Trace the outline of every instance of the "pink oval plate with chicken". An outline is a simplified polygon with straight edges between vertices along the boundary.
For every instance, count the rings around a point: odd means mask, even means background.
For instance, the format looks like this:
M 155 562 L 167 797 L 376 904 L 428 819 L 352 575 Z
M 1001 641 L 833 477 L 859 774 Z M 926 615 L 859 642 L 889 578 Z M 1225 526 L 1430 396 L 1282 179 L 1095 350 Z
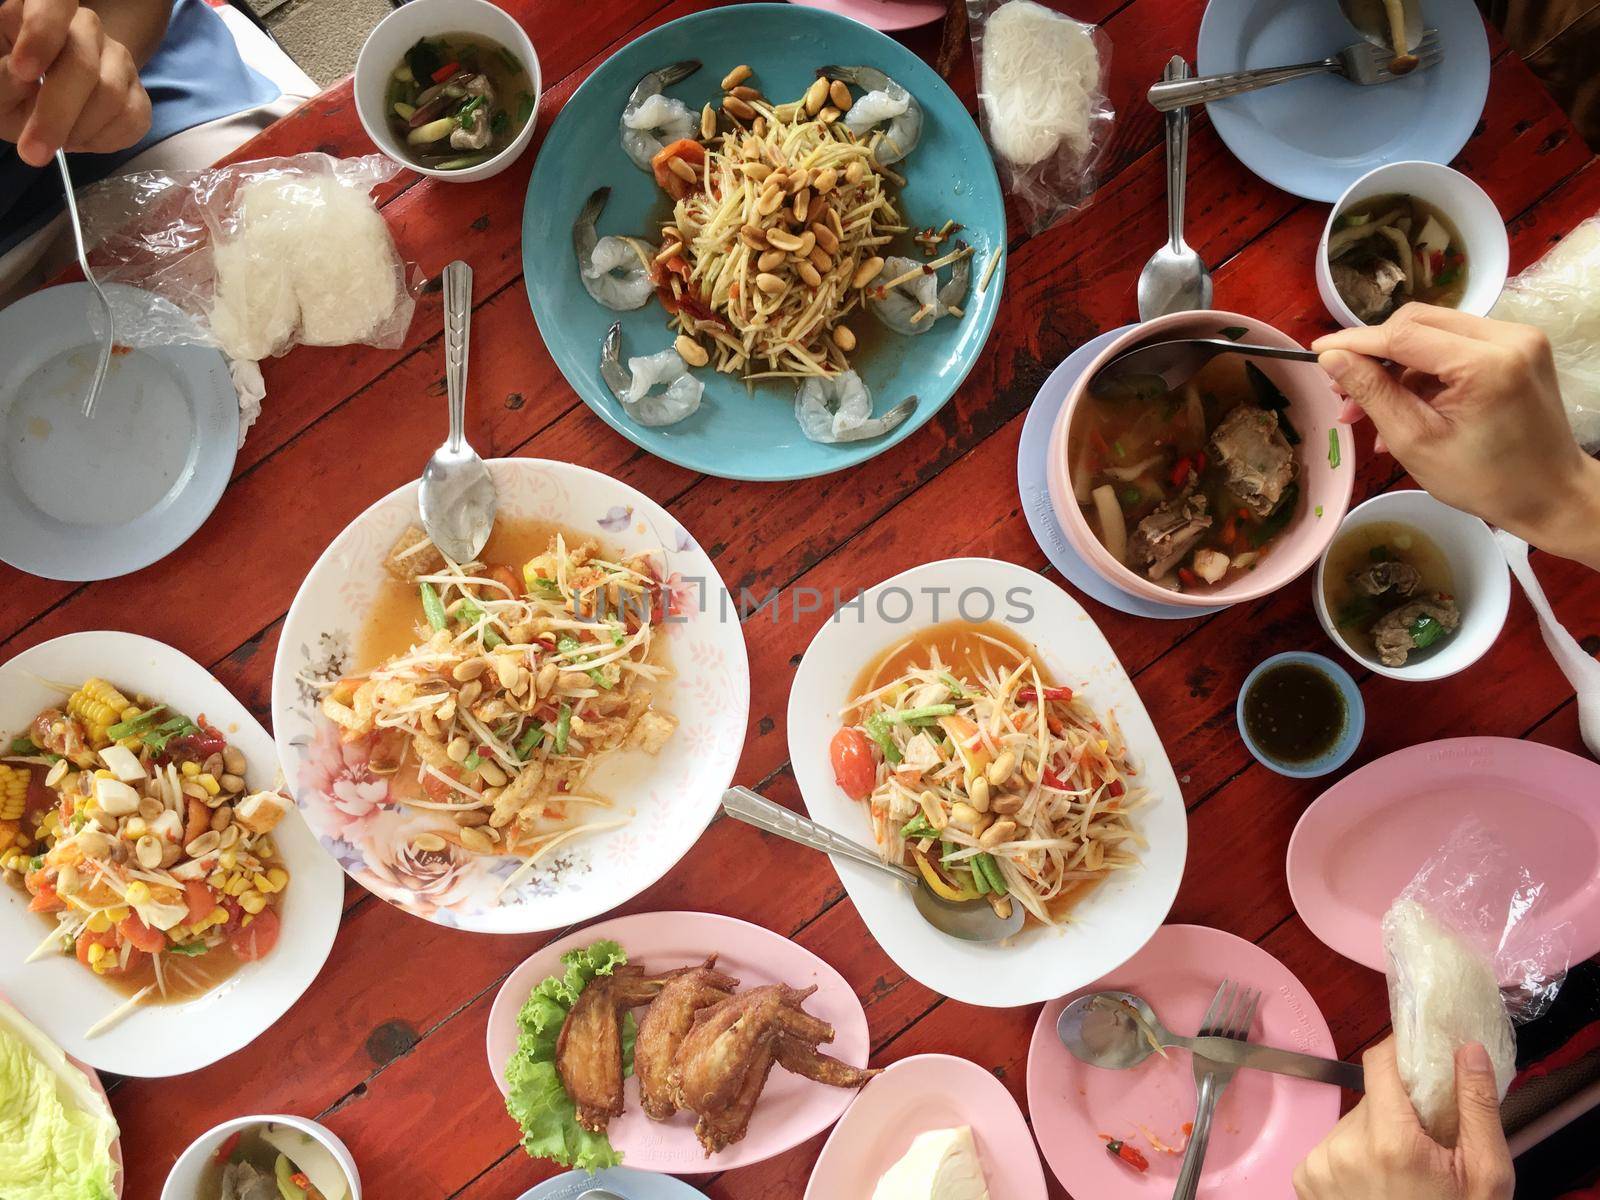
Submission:
M 699 911 L 636 914 L 598 923 L 547 945 L 513 972 L 496 997 L 487 1025 L 487 1051 L 491 1070 L 502 1093 L 508 1093 L 506 1065 L 518 1048 L 518 1016 L 531 992 L 543 979 L 563 973 L 562 955 L 607 939 L 619 944 L 629 964 L 651 977 L 698 965 L 715 954 L 715 971 L 737 982 L 733 1000 L 765 986 L 781 984 L 799 990 L 816 989 L 786 1013 L 790 1024 L 809 1025 L 814 1020 L 831 1026 L 832 1038 L 822 1038 L 820 1072 L 835 1071 L 842 1076 L 859 1076 L 870 1051 L 865 1013 L 850 984 L 822 959 L 783 936 L 745 921 Z M 780 1066 L 769 1074 L 742 1135 L 711 1155 L 698 1136 L 695 1115 L 680 1111 L 660 1121 L 649 1118 L 641 1106 L 641 1079 L 629 1073 L 621 1089 L 621 1114 L 611 1116 L 605 1134 L 626 1167 L 676 1174 L 722 1171 L 770 1159 L 823 1131 L 839 1119 L 856 1095 L 855 1087 L 829 1085 L 793 1072 L 780 1054 Z M 649 1011 L 642 1002 L 634 1010 L 645 1042 Z M 711 1025 L 716 1010 L 706 1009 L 700 1024 Z
M 1045 1176 L 1028 1126 L 1011 1092 L 988 1069 L 967 1059 L 943 1054 L 921 1054 L 897 1061 L 864 1088 L 827 1140 L 808 1183 L 804 1200 L 834 1200 L 838 1197 L 863 1196 L 900 1160 L 920 1134 L 969 1128 L 988 1193 L 997 1200 L 1046 1200 Z
M 1062 1044 L 1055 1029 L 1062 1010 L 1077 995 L 1111 988 L 1143 997 L 1169 1029 L 1186 1034 L 1197 1031 L 1218 986 L 1225 978 L 1263 992 L 1250 1040 L 1329 1058 L 1335 1054 L 1333 1038 L 1310 992 L 1282 963 L 1258 946 L 1221 930 L 1191 925 L 1166 925 L 1129 961 L 1089 987 L 1043 1007 L 1031 1041 L 1027 1070 L 1028 1106 L 1040 1145 L 1052 1171 L 1071 1195 L 1102 1200 L 1164 1200 L 1171 1196 L 1197 1102 L 1191 1055 L 1179 1050 L 1151 1055 L 1132 1069 L 1100 1069 L 1078 1061 Z M 1341 1092 L 1333 1086 L 1250 1070 L 1240 1070 L 1220 1098 L 1198 1193 L 1201 1200 L 1291 1198 L 1293 1169 L 1338 1120 Z M 1107 1138 L 1118 1139 L 1148 1163 L 1145 1170 L 1107 1152 Z

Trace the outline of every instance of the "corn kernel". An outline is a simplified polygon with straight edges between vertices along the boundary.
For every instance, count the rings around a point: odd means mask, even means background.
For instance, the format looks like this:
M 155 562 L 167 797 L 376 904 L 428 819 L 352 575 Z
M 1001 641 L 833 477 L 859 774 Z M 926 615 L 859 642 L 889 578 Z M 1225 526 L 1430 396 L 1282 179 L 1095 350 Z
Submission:
M 275 857 L 275 846 L 270 838 L 263 837 L 254 842 L 253 850 L 257 857 L 264 860 Z
M 226 874 L 221 870 L 214 870 L 211 874 L 207 876 L 205 882 L 214 889 L 220 889 L 226 881 Z
M 229 912 L 219 905 L 210 915 L 208 919 L 209 926 L 218 926 L 226 924 L 229 919 Z
M 132 906 L 148 902 L 151 897 L 150 888 L 145 882 L 136 880 L 127 886 L 124 897 L 125 901 Z
M 136 816 L 128 818 L 124 833 L 127 839 L 135 841 L 149 832 L 148 824 L 143 818 Z
M 115 777 L 113 772 L 106 768 L 99 768 L 94 771 L 95 777 L 99 778 L 110 779 Z
M 274 890 L 268 877 L 263 873 L 255 873 L 252 878 L 252 886 L 257 890 L 263 893 L 270 893 Z
M 87 957 L 91 967 L 98 967 L 108 953 L 107 948 L 101 944 L 95 943 L 90 946 L 88 950 Z
M 250 880 L 241 874 L 230 878 L 224 889 L 227 895 L 238 897 L 250 889 Z
M 233 870 L 237 865 L 238 859 L 236 851 L 230 849 L 222 852 L 219 856 L 219 864 L 225 870 Z
M 120 715 L 121 721 L 130 721 L 141 715 L 137 706 L 130 705 L 122 709 Z
M 202 773 L 196 776 L 196 780 L 207 793 L 212 796 L 216 796 L 220 791 L 220 785 L 211 773 Z
M 200 764 L 190 761 L 186 761 L 180 766 L 181 774 L 186 777 L 194 777 L 200 775 Z
M 117 905 L 108 910 L 109 919 L 115 924 L 127 919 L 130 914 L 130 909 L 124 905 Z
M 107 913 L 103 910 L 91 914 L 86 921 L 86 928 L 92 933 L 104 933 L 110 929 L 112 923 Z
M 267 876 L 272 883 L 274 891 L 280 891 L 284 889 L 289 881 L 289 874 L 284 868 L 274 867 L 267 872 Z
M 239 896 L 239 905 L 246 913 L 255 914 L 261 912 L 266 906 L 267 898 L 258 891 L 248 890 Z

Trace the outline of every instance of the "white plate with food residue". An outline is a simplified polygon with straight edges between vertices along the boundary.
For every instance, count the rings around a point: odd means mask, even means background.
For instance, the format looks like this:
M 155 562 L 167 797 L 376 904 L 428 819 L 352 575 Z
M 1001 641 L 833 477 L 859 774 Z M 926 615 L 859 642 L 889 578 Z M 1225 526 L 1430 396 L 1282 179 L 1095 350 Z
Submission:
M 807 649 L 790 693 L 787 730 L 794 770 L 808 813 L 818 822 L 869 847 L 874 843 L 869 806 L 845 795 L 830 766 L 830 744 L 860 673 L 880 655 L 927 627 L 956 619 L 997 622 L 1033 648 L 1044 674 L 1086 701 L 1103 721 L 1115 720 L 1147 801 L 1133 813 L 1133 827 L 1144 839 L 1139 865 L 1117 872 L 1074 905 L 1069 920 L 1050 927 L 1031 921 L 1012 938 L 996 943 L 962 942 L 943 934 L 921 917 L 902 884 L 863 867 L 835 859 L 834 865 L 874 938 L 900 969 L 934 991 L 964 1003 L 992 1007 L 1013 1007 L 1052 999 L 1089 982 L 1134 955 L 1159 928 L 1176 896 L 1186 857 L 1188 824 L 1180 788 L 1162 743 L 1130 679 L 1104 636 L 1082 607 L 1056 583 L 1013 563 L 966 557 L 917 566 L 868 589 L 824 624 Z
M 32 575 L 74 581 L 114 578 L 155 562 L 186 542 L 213 511 L 232 473 L 238 440 L 238 398 L 221 353 L 201 346 L 116 347 L 92 418 L 83 417 L 82 404 L 93 377 L 100 348 L 87 311 L 96 301 L 88 283 L 76 283 L 38 291 L 0 312 L 0 511 L 0 559 Z M 123 285 L 107 284 L 121 310 L 164 302 Z
M 184 1002 L 142 1005 L 95 1037 L 84 1036 L 128 998 L 114 983 L 94 975 L 70 953 L 50 954 L 32 963 L 25 962 L 49 932 L 52 922 L 29 910 L 29 894 L 15 880 L 0 880 L 0 974 L 11 1002 L 70 1055 L 97 1069 L 127 1076 L 158 1077 L 181 1074 L 204 1067 L 247 1045 L 279 1019 L 312 983 L 329 954 L 342 912 L 343 880 L 297 813 L 289 812 L 272 833 L 290 877 L 281 908 L 281 933 L 276 947 L 256 961 L 246 963 L 209 991 Z M 126 695 L 142 694 L 196 720 L 202 716 L 247 757 L 246 782 L 251 791 L 276 787 L 280 778 L 272 739 L 242 704 L 199 664 L 164 643 L 122 632 L 98 631 L 67 635 L 33 647 L 0 666 L 0 732 L 7 748 L 42 709 L 63 705 L 68 691 L 92 676 L 105 679 Z

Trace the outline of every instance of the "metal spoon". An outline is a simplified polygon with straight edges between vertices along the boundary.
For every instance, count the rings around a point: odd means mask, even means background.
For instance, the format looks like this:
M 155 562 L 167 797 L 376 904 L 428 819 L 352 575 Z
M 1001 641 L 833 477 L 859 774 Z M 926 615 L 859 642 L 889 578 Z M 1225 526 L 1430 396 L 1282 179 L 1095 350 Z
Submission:
M 1382 0 L 1339 0 L 1339 6 L 1351 26 L 1369 42 L 1389 52 L 1396 51 L 1392 38 L 1393 33 L 1386 5 Z M 1423 36 L 1423 21 L 1419 0 L 1402 0 L 1404 49 L 1408 51 L 1416 51 Z
M 625 1200 L 625 1198 L 604 1188 L 592 1188 L 580 1194 L 576 1200 Z
M 1067 1005 L 1057 1020 L 1057 1034 L 1063 1044 L 1078 1060 L 1100 1068 L 1124 1069 L 1136 1066 L 1156 1050 L 1151 1038 L 1163 1048 L 1180 1048 L 1212 1061 L 1332 1084 L 1356 1091 L 1364 1090 L 1363 1068 L 1354 1064 L 1223 1037 L 1184 1037 L 1167 1030 L 1144 999 L 1127 992 L 1105 991 L 1082 996 Z
M 1146 321 L 1168 313 L 1210 308 L 1213 292 L 1211 276 L 1201 256 L 1184 241 L 1183 233 L 1189 129 L 1189 111 L 1181 108 L 1165 115 L 1168 210 L 1168 241 L 1155 252 L 1141 272 L 1137 289 L 1138 309 L 1141 320 Z M 1183 80 L 1191 74 L 1185 58 L 1174 54 L 1162 74 L 1165 81 Z
M 902 866 L 883 862 L 877 853 L 775 803 L 744 787 L 732 787 L 723 794 L 722 805 L 729 816 L 794 843 L 877 870 L 911 887 L 913 903 L 924 918 L 942 932 L 962 940 L 978 942 L 999 941 L 1015 933 L 1023 925 L 1024 913 L 1021 904 L 1012 901 L 1010 917 L 1001 918 L 985 898 L 962 903 L 949 901 L 935 894 L 919 874 Z
M 65 203 L 72 230 L 78 262 L 83 273 L 99 300 L 105 324 L 98 363 L 82 408 L 83 418 L 90 418 L 104 383 L 114 347 L 114 320 L 109 299 L 89 266 L 87 251 L 68 162 L 64 151 L 58 149 L 55 158 L 64 188 Z
M 1224 353 L 1303 362 L 1317 362 L 1318 356 L 1314 351 L 1233 342 L 1224 337 L 1210 338 L 1190 338 L 1143 344 L 1124 351 L 1100 367 L 1090 382 L 1089 389 L 1094 396 L 1109 398 L 1156 395 L 1179 388 L 1195 375 L 1212 359 Z
M 486 465 L 466 441 L 464 431 L 468 348 L 471 312 L 472 272 L 467 263 L 457 260 L 444 269 L 446 379 L 449 407 L 449 437 L 425 466 L 418 493 L 421 520 L 430 539 L 449 559 L 459 564 L 475 560 L 491 534 L 497 509 L 497 492 Z

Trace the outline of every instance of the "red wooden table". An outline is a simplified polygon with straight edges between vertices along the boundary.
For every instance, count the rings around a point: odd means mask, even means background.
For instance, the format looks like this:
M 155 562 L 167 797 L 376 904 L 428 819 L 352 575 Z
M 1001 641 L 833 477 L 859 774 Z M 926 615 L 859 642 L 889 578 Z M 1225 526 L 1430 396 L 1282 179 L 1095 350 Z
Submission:
M 449 259 L 467 258 L 478 280 L 470 438 L 483 453 L 569 459 L 628 481 L 667 506 L 713 555 L 730 587 L 859 589 L 925 560 L 965 554 L 995 555 L 1049 572 L 1020 511 L 1014 468 L 1024 411 L 1052 366 L 1097 332 L 1135 319 L 1134 279 L 1166 231 L 1159 118 L 1141 96 L 1172 52 L 1193 53 L 1203 0 L 1070 0 L 1073 16 L 1102 23 L 1114 42 L 1116 133 L 1093 206 L 1040 237 L 1013 241 L 999 321 L 974 373 L 938 417 L 903 444 L 847 474 L 788 484 L 746 484 L 698 476 L 645 454 L 600 423 L 564 383 L 534 331 L 521 276 L 520 221 L 532 153 L 497 179 L 457 186 L 403 174 L 381 196 L 400 251 L 434 279 Z M 173 1159 L 203 1129 L 234 1114 L 281 1111 L 317 1116 L 349 1143 L 373 1200 L 508 1199 L 553 1171 L 523 1155 L 483 1056 L 485 1018 L 498 985 L 546 936 L 493 937 L 448 930 L 407 916 L 351 884 L 341 934 L 322 973 L 295 1009 L 252 1045 L 210 1068 L 178 1079 L 114 1081 L 111 1101 L 122 1126 L 131 1200 L 154 1198 Z M 265 722 L 275 642 L 296 588 L 324 546 L 371 501 L 415 476 L 443 433 L 441 311 L 436 285 L 425 294 L 403 350 L 301 348 L 265 366 L 269 395 L 218 509 L 185 548 L 127 579 L 78 587 L 0 570 L 0 660 L 51 636 L 92 628 L 123 628 L 165 640 L 204 663 Z M 1244 674 L 1270 650 L 1325 646 L 1304 578 L 1271 597 L 1188 622 L 1136 621 L 1080 596 L 1135 679 L 1180 776 L 1191 819 L 1188 869 L 1170 920 L 1213 925 L 1257 942 L 1293 969 L 1316 996 L 1342 1054 L 1350 1057 L 1386 1032 L 1384 979 L 1327 951 L 1294 914 L 1282 867 L 1290 831 L 1320 785 L 1280 778 L 1251 761 L 1234 728 L 1233 703 Z M 855 985 L 866 1007 L 877 1065 L 927 1050 L 963 1054 L 993 1070 L 1025 1105 L 1024 1056 L 1038 1009 L 976 1010 L 942 998 L 905 977 L 875 946 L 828 864 L 734 822 L 717 820 L 682 864 L 624 910 L 699 908 L 746 918 L 786 934 L 831 962 Z M 1202 115 L 1193 126 L 1188 236 L 1216 270 L 1216 306 L 1252 313 L 1306 342 L 1331 328 L 1314 290 L 1308 259 L 1327 210 L 1257 181 L 1225 151 Z M 1500 643 L 1473 669 L 1443 684 L 1403 684 L 1366 674 L 1367 733 L 1355 765 L 1400 747 L 1452 734 L 1521 736 L 1581 752 L 1574 704 L 1519 593 Z M 1488 108 L 1457 164 L 1484 185 L 1509 220 L 1515 271 L 1600 206 L 1600 167 L 1523 63 L 1496 39 Z M 529 29 L 546 70 L 541 133 L 589 71 L 645 30 L 709 5 L 706 0 L 613 0 L 577 21 L 565 0 L 501 0 Z M 770 609 L 745 621 L 755 692 L 739 780 L 798 808 L 782 728 L 792 668 L 825 614 L 773 620 Z M 369 153 L 346 80 L 241 149 L 241 160 L 317 149 L 341 156 Z M 800 1197 L 821 1137 L 774 1160 L 700 1182 L 713 1197 Z M 1559 612 L 1580 638 L 1600 634 L 1600 575 L 1542 554 L 1535 561 Z M 1374 454 L 1364 425 L 1357 499 L 1406 482 L 1392 459 Z M 971 61 L 962 61 L 951 82 L 973 104 Z M 932 56 L 938 26 L 905 39 Z

